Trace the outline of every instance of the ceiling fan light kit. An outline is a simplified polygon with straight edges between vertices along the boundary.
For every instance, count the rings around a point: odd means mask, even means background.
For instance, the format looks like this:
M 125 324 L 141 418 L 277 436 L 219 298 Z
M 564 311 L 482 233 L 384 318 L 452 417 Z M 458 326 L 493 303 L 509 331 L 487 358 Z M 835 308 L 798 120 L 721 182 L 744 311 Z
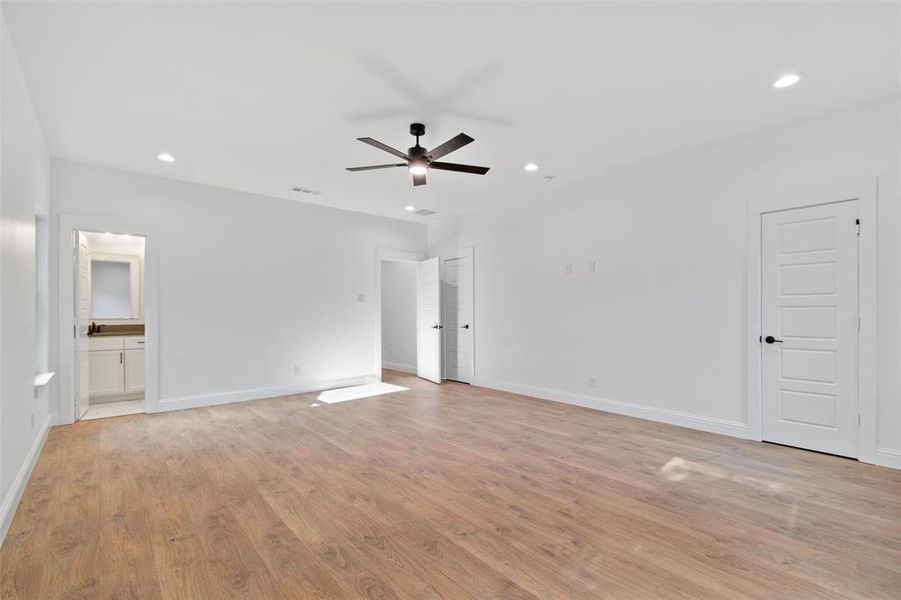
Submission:
M 419 144 L 419 138 L 425 134 L 425 125 L 421 123 L 411 123 L 410 128 L 410 134 L 416 137 L 416 144 L 405 153 L 398 150 L 369 137 L 356 138 L 360 141 L 389 153 L 406 162 L 398 163 L 346 168 L 351 172 L 400 167 L 407 167 L 413 178 L 413 186 L 426 185 L 426 175 L 429 169 L 433 169 L 466 173 L 484 175 L 490 169 L 486 167 L 443 162 L 437 162 L 438 159 L 474 141 L 472 137 L 461 133 L 435 148 L 429 150 Z

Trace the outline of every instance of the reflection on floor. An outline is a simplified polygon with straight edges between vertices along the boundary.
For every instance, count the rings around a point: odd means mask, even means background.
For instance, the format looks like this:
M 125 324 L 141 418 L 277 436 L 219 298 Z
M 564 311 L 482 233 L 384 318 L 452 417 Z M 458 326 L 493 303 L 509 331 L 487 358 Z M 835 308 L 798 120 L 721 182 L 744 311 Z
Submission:
M 90 405 L 87 411 L 81 420 L 89 420 L 121 416 L 140 413 L 144 412 L 144 399 L 138 399 L 136 400 L 130 400 Z

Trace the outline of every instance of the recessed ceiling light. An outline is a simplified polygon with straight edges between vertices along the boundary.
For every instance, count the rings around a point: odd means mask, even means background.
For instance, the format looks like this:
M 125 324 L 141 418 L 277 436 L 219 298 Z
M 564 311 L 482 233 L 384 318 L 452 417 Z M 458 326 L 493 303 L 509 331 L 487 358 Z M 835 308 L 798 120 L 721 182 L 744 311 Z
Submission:
M 801 80 L 801 76 L 796 73 L 787 73 L 782 75 L 772 83 L 772 86 L 777 89 L 781 89 L 790 87 L 796 84 Z
M 404 210 L 411 212 L 415 211 L 417 209 L 413 206 L 408 206 L 405 206 Z
M 168 153 L 162 153 L 158 155 L 158 159 L 161 161 L 170 163 L 175 162 L 175 157 Z
M 538 165 L 534 163 L 530 162 L 524 166 L 524 170 L 530 172 L 535 171 L 538 169 Z

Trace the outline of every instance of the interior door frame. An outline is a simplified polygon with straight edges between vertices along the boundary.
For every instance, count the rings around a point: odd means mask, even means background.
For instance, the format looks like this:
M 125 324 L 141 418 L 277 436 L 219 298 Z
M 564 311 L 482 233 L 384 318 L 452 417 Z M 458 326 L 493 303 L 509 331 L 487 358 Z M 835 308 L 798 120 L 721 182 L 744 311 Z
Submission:
M 375 259 L 375 292 L 373 296 L 375 300 L 374 305 L 374 332 L 375 342 L 373 371 L 380 382 L 382 380 L 382 261 L 418 263 L 428 257 L 425 252 L 410 251 L 387 248 L 377 248 Z
M 475 269 L 474 246 L 470 245 L 459 249 L 447 255 L 440 255 L 440 277 L 441 283 L 443 286 L 445 274 L 445 261 L 469 257 L 473 265 L 470 275 L 472 279 L 472 317 L 470 323 L 470 331 L 469 340 L 471 361 L 469 379 L 470 385 L 475 379 L 475 363 L 474 338 L 476 330 L 475 305 Z M 442 367 L 442 378 L 446 379 L 447 370 L 446 367 L 446 335 L 442 341 L 443 348 Z M 442 305 L 447 297 L 442 293 Z M 442 312 L 446 308 L 442 306 Z
M 762 324 L 762 215 L 771 212 L 857 200 L 860 223 L 858 266 L 858 308 L 861 319 L 858 341 L 858 409 L 860 413 L 860 424 L 858 428 L 858 461 L 876 464 L 878 396 L 877 295 L 878 273 L 878 237 L 877 214 L 878 180 L 874 178 L 860 178 L 798 189 L 782 191 L 750 199 L 747 205 L 747 298 L 746 313 L 747 361 L 746 414 L 749 438 L 762 442 L 762 346 L 759 340 Z
M 156 231 L 144 221 L 126 217 L 113 217 L 74 214 L 60 214 L 57 243 L 58 343 L 57 367 L 60 384 L 58 388 L 59 424 L 70 424 L 75 422 L 74 365 L 74 342 L 72 334 L 75 323 L 74 315 L 75 305 L 72 235 L 72 231 L 106 232 L 144 236 L 145 241 L 143 283 L 145 330 L 145 379 L 144 408 L 147 413 L 159 411 L 159 345 L 158 341 L 159 323 L 158 300 L 158 237 Z

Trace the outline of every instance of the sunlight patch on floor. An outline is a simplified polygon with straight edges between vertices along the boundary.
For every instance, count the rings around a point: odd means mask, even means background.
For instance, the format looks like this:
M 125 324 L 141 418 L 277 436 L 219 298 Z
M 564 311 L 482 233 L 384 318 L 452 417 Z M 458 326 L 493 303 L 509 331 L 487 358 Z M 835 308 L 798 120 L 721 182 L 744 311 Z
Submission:
M 320 393 L 316 400 L 329 404 L 351 400 L 365 398 L 408 390 L 409 388 L 381 382 L 324 391 Z

